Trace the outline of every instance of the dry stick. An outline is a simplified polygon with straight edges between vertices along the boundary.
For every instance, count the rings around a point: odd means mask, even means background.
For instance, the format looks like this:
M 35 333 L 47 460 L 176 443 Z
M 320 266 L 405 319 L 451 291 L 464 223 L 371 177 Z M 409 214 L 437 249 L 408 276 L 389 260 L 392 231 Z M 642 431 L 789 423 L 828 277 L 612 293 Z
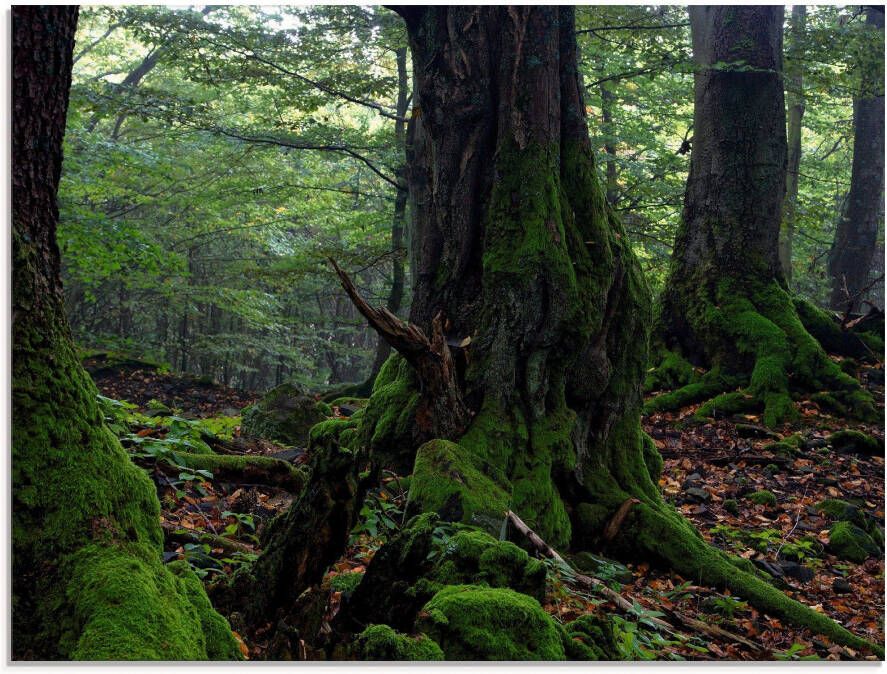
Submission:
M 713 636 L 721 637 L 743 645 L 757 653 L 764 652 L 764 648 L 745 638 L 713 625 L 695 619 L 672 610 L 668 612 L 686 626 Z M 506 517 L 520 533 L 526 537 L 539 553 L 571 568 L 559 553 L 552 548 L 520 519 L 515 513 L 509 510 L 505 512 Z M 624 597 L 608 587 L 599 579 L 576 572 L 575 577 L 579 584 L 598 590 L 603 596 L 612 601 L 624 611 L 631 612 L 635 606 Z M 647 620 L 673 632 L 675 626 L 658 618 L 651 618 Z M 620 507 L 620 511 L 626 509 L 619 522 L 623 520 L 636 499 L 629 499 Z

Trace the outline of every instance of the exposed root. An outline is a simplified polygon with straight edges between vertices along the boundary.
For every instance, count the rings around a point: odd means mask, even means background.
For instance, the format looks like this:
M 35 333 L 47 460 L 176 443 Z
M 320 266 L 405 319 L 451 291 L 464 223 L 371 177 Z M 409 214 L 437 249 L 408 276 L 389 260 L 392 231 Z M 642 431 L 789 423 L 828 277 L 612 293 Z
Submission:
M 697 412 L 699 418 L 721 413 L 763 411 L 763 422 L 770 427 L 793 418 L 798 414 L 791 394 L 826 394 L 849 415 L 865 420 L 877 418 L 872 397 L 860 387 L 858 382 L 828 357 L 819 342 L 807 331 L 789 294 L 774 282 L 749 289 L 726 281 L 718 286 L 713 302 L 706 297 L 699 298 L 702 309 L 693 314 L 697 336 L 703 335 L 713 367 L 708 373 L 676 390 L 653 398 L 644 406 L 647 413 L 674 410 L 695 403 L 704 402 Z M 675 360 L 666 354 L 660 367 L 673 371 Z M 658 380 L 655 369 L 647 379 Z

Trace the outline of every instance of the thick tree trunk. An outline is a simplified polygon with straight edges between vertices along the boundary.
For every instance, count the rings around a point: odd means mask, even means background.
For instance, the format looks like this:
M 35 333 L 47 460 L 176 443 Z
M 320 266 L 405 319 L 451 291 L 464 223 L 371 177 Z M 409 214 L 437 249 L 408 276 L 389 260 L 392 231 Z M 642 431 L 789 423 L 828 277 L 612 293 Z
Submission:
M 239 650 L 226 622 L 211 607 L 200 582 L 185 564 L 163 566 L 160 558 L 162 535 L 159 525 L 159 505 L 153 484 L 130 460 L 104 424 L 94 385 L 77 360 L 65 317 L 55 234 L 58 218 L 57 197 L 77 13 L 77 7 L 18 6 L 13 11 L 13 470 L 13 657 L 25 659 L 195 659 L 239 657 Z
M 788 157 L 786 181 L 786 190 L 783 206 L 783 214 L 779 245 L 779 255 L 784 278 L 790 283 L 792 276 L 792 251 L 797 207 L 801 150 L 802 121 L 805 110 L 805 101 L 803 87 L 803 46 L 805 38 L 806 16 L 806 5 L 793 5 L 790 27 L 791 44 L 788 54 L 785 78 L 785 84 L 788 106 L 788 122 L 787 141 Z
M 854 101 L 854 148 L 850 191 L 840 218 L 828 261 L 828 268 L 832 285 L 830 307 L 849 315 L 859 309 L 871 281 L 869 277 L 876 245 L 879 221 L 883 204 L 885 139 L 884 132 L 885 109 L 883 83 L 883 59 L 873 58 L 861 64 L 861 91 Z M 866 27 L 882 34 L 880 45 L 883 45 L 884 7 L 868 7 L 866 11 Z
M 786 144 L 782 73 L 782 7 L 692 6 L 690 12 L 696 66 L 695 89 L 694 142 L 681 225 L 677 234 L 670 276 L 662 301 L 662 321 L 666 345 L 712 368 L 702 381 L 648 403 L 649 411 L 678 407 L 717 395 L 699 409 L 699 416 L 764 408 L 764 422 L 772 426 L 795 414 L 791 389 L 836 390 L 830 401 L 844 410 L 865 418 L 874 416 L 871 397 L 833 363 L 803 327 L 787 289 L 778 250 L 782 203 L 786 185 Z

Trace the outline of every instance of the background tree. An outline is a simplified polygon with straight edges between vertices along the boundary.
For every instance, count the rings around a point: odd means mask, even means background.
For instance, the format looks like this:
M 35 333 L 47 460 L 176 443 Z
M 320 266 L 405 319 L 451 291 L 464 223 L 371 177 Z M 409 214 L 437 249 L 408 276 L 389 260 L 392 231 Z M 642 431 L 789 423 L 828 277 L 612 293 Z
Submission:
M 105 425 L 94 385 L 77 360 L 65 317 L 55 234 L 58 218 L 56 195 L 62 165 L 62 148 L 78 8 L 23 6 L 13 10 L 13 478 L 13 655 L 23 659 L 195 659 L 239 657 L 239 650 L 225 620 L 212 609 L 199 580 L 185 563 L 162 565 L 158 499 L 151 481 L 131 461 Z
M 785 85 L 788 108 L 786 193 L 783 205 L 783 216 L 779 242 L 779 255 L 782 266 L 782 271 L 787 283 L 791 282 L 793 270 L 792 265 L 792 246 L 795 228 L 800 172 L 802 122 L 805 109 L 803 85 L 803 60 L 806 24 L 806 5 L 794 5 L 792 9 L 788 45 L 786 52 Z
M 858 55 L 859 90 L 854 99 L 853 125 L 854 131 L 852 174 L 849 193 L 836 232 L 828 260 L 831 287 L 830 306 L 848 315 L 858 310 L 871 287 L 870 274 L 872 260 L 875 254 L 879 223 L 883 215 L 884 171 L 884 131 L 883 48 L 878 52 L 864 52 Z M 878 36 L 883 46 L 884 7 L 868 7 L 865 11 L 867 28 Z
M 650 402 L 649 410 L 662 410 L 712 398 L 698 410 L 698 415 L 763 408 L 765 424 L 774 425 L 794 415 L 792 388 L 810 391 L 833 390 L 832 404 L 862 417 L 874 416 L 871 397 L 860 389 L 855 379 L 841 372 L 802 325 L 785 283 L 778 254 L 778 240 L 785 185 L 786 150 L 785 115 L 782 82 L 782 8 L 694 8 L 690 11 L 697 71 L 695 86 L 694 142 L 681 227 L 678 233 L 669 281 L 662 297 L 661 319 L 667 346 L 710 368 L 701 380 Z

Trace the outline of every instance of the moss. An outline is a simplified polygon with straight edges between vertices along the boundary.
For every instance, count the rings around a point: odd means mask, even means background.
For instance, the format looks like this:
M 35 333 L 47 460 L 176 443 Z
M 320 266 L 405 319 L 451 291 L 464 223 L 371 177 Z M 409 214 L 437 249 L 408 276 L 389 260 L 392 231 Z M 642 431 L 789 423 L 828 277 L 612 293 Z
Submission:
M 565 655 L 561 631 L 536 600 L 526 595 L 506 589 L 493 589 L 469 585 L 447 586 L 441 590 L 424 606 L 417 624 L 418 629 L 427 634 L 439 644 L 447 659 L 456 661 L 471 660 L 564 660 Z
M 397 632 L 387 625 L 371 625 L 358 635 L 355 651 L 359 660 L 372 661 L 440 661 L 444 659 L 444 655 L 439 646 L 431 639 L 424 635 L 413 637 L 406 636 Z
M 748 496 L 749 500 L 758 505 L 774 506 L 778 503 L 776 497 L 772 492 L 765 490 L 760 490 L 753 493 Z
M 862 564 L 870 555 L 878 555 L 880 551 L 878 544 L 861 528 L 849 522 L 843 521 L 837 521 L 831 528 L 829 532 L 829 548 L 838 558 Z
M 331 591 L 340 592 L 346 598 L 352 594 L 363 579 L 365 573 L 361 572 L 349 572 L 338 574 L 331 579 L 330 584 Z
M 731 380 L 725 377 L 719 369 L 712 369 L 704 375 L 697 381 L 670 392 L 659 395 L 647 401 L 644 406 L 644 414 L 677 410 L 692 404 L 698 403 L 722 392 L 731 387 Z
M 723 503 L 723 507 L 725 511 L 735 516 L 739 515 L 739 509 L 738 502 L 734 499 L 726 499 Z
M 664 465 L 664 461 L 653 440 L 648 434 L 644 433 L 642 435 L 644 463 L 649 474 L 651 482 L 658 484 Z
M 854 453 L 860 453 L 870 455 L 884 455 L 884 441 L 867 434 L 856 430 L 845 429 L 834 433 L 829 438 L 829 443 L 834 450 L 839 452 Z
M 289 445 L 303 446 L 307 438 L 309 429 L 329 415 L 317 403 L 313 398 L 305 394 L 303 390 L 292 384 L 281 384 L 270 391 L 254 405 L 244 409 L 242 416 L 242 433 L 247 436 L 271 439 Z
M 331 405 L 327 403 L 319 400 L 316 404 L 316 408 L 320 414 L 326 417 L 331 417 L 334 413 Z
M 421 446 L 417 452 L 409 492 L 410 509 L 420 512 L 436 512 L 445 520 L 475 523 L 490 531 L 497 531 L 509 506 L 509 494 L 498 484 L 489 478 L 478 464 L 478 458 L 468 452 L 461 445 L 443 440 L 433 440 Z
M 699 418 L 718 417 L 724 417 L 733 414 L 753 411 L 760 408 L 760 402 L 750 395 L 742 391 L 737 391 L 721 394 L 709 399 L 697 409 L 695 416 Z

